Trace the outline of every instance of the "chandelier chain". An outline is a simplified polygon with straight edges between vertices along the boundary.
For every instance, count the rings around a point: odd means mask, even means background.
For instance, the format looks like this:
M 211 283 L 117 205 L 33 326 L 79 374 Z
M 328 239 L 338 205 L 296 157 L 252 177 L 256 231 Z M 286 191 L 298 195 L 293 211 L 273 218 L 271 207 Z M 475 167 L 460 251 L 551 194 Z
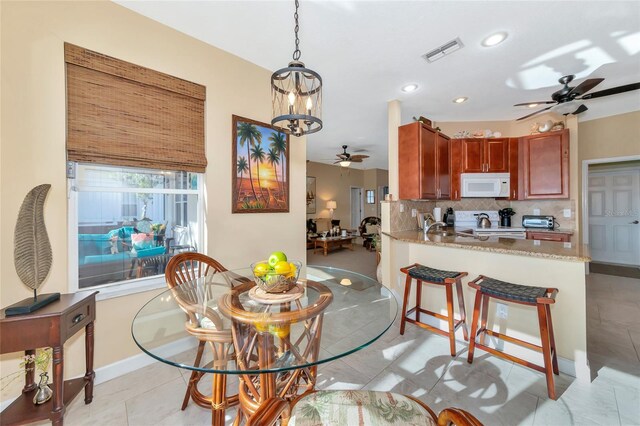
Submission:
M 295 0 L 295 11 L 294 15 L 295 25 L 294 29 L 295 35 L 295 49 L 293 54 L 293 58 L 296 62 L 300 59 L 301 53 L 299 46 L 300 41 L 298 35 L 299 28 L 298 15 L 299 1 Z

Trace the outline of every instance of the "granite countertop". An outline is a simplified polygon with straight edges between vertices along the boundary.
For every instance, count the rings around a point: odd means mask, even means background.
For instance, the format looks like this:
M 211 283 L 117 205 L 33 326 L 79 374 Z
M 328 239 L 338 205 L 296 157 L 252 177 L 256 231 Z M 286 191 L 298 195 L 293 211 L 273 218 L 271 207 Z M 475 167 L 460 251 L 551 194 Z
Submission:
M 422 230 L 410 230 L 408 231 L 383 232 L 383 234 L 400 241 L 422 244 L 500 253 L 547 258 L 551 259 L 581 262 L 587 262 L 591 260 L 589 251 L 587 246 L 583 244 L 567 243 L 506 238 L 502 237 L 485 237 L 481 239 L 470 237 L 454 235 L 447 236 L 431 235 L 426 236 Z

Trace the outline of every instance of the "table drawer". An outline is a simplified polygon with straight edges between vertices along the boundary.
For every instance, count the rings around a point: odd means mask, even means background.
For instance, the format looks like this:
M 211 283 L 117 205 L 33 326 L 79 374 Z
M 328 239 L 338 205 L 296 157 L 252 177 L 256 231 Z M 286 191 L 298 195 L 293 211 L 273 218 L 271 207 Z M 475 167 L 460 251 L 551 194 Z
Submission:
M 89 322 L 93 321 L 95 315 L 93 311 L 95 304 L 91 299 L 85 303 L 83 303 L 75 307 L 65 314 L 62 320 L 61 329 L 62 334 L 66 337 L 73 335 L 80 329 L 86 326 Z

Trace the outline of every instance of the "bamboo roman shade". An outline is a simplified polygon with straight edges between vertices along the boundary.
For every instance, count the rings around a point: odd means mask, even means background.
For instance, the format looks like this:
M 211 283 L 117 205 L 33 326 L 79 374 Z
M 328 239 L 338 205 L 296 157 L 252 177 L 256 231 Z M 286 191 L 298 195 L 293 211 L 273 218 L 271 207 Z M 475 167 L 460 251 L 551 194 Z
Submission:
M 207 164 L 204 145 L 204 105 L 206 90 L 204 86 L 193 83 L 82 48 L 65 42 L 65 51 L 67 94 L 67 157 L 69 161 L 87 162 L 121 166 L 141 167 L 168 170 L 204 172 Z

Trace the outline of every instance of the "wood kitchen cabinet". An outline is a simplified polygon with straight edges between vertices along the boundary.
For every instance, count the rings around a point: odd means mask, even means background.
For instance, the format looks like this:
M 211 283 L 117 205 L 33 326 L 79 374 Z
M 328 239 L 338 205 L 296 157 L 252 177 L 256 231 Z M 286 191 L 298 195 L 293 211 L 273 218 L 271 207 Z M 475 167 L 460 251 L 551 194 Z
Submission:
M 451 191 L 450 138 L 419 122 L 416 122 L 399 127 L 398 153 L 399 163 L 398 171 L 399 179 L 399 199 L 449 199 Z
M 541 240 L 545 241 L 566 242 L 570 242 L 571 238 L 571 234 L 569 233 L 556 232 L 534 231 L 526 231 L 526 238 L 530 240 Z
M 462 173 L 500 173 L 509 172 L 509 138 L 492 138 L 488 139 L 474 138 L 469 138 L 465 139 L 461 139 L 462 145 Z
M 511 200 L 518 200 L 519 192 L 519 163 L 518 159 L 519 151 L 519 138 L 509 138 L 509 164 L 510 186 L 510 193 L 508 199 Z
M 569 129 L 560 131 L 544 133 L 521 137 L 519 145 L 519 200 L 540 199 L 569 198 Z

